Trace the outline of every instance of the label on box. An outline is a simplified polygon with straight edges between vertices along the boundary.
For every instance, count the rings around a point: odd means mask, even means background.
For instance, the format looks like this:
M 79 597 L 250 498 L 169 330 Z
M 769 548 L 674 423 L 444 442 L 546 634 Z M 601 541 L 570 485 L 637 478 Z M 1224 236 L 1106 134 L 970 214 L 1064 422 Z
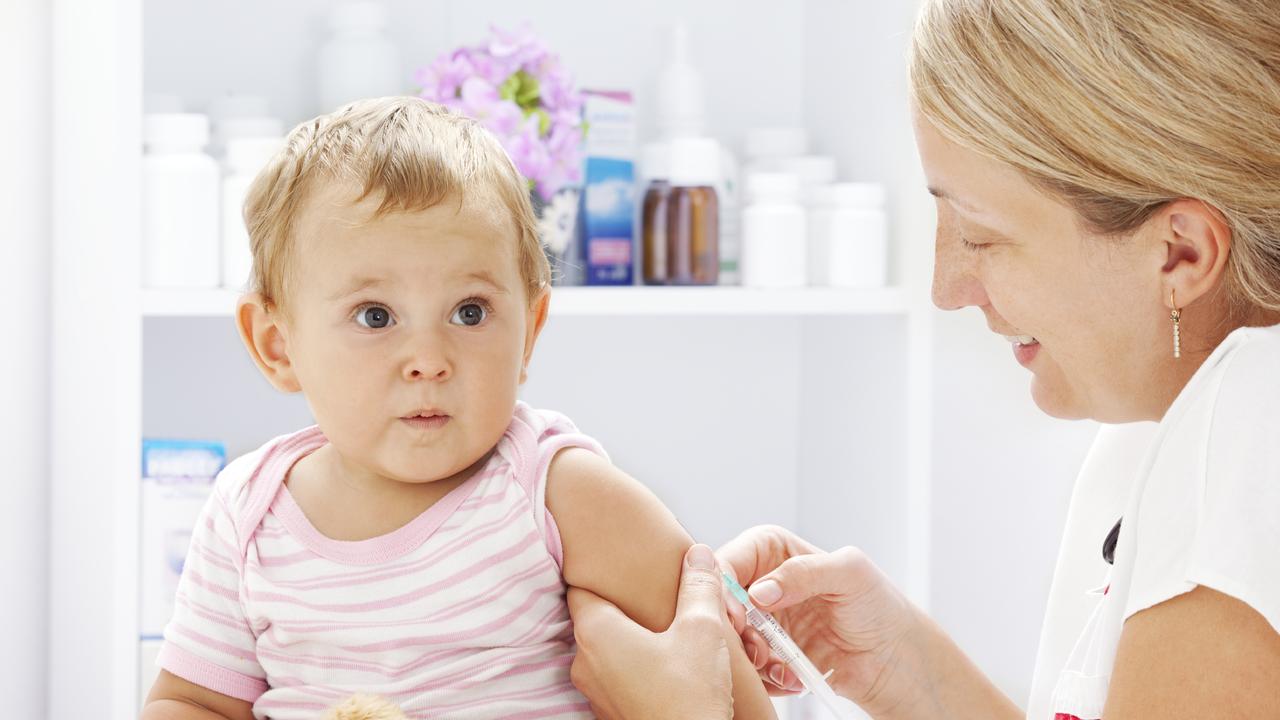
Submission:
M 225 464 L 225 451 L 220 443 L 199 441 L 146 439 L 143 444 L 141 492 L 139 566 L 140 584 L 139 625 L 141 640 L 159 639 L 173 611 L 176 591 L 189 548 L 192 531 L 211 493 L 216 475 Z

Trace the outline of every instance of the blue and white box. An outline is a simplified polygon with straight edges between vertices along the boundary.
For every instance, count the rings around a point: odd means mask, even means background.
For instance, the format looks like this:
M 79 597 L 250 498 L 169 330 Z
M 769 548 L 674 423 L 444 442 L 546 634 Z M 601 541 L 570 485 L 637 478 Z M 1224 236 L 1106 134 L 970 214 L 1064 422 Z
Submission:
M 154 640 L 159 638 L 173 611 L 175 593 L 189 547 L 192 531 L 211 493 L 215 477 L 225 464 L 226 454 L 222 443 L 187 440 L 144 439 L 142 451 L 140 554 L 140 641 Z
M 633 285 L 633 261 L 635 246 L 633 231 L 635 209 L 634 163 L 636 148 L 635 108 L 629 92 L 584 91 L 583 117 L 586 125 L 584 186 L 581 221 L 583 263 L 585 267 L 585 285 Z

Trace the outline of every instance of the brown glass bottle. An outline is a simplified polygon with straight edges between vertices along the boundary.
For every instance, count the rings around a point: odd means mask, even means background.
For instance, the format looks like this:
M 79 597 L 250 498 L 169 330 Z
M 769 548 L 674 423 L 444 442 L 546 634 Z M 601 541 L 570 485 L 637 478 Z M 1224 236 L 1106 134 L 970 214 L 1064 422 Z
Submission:
M 641 216 L 642 260 L 642 276 L 644 284 L 653 285 L 668 285 L 669 279 L 667 231 L 668 198 L 670 191 L 670 184 L 664 179 L 656 179 L 650 183 L 643 198 Z
M 667 285 L 716 285 L 719 279 L 719 202 L 714 188 L 721 175 L 721 147 L 714 139 L 702 137 L 679 137 L 669 141 L 669 181 L 671 186 L 666 203 L 666 235 Z
M 667 283 L 674 285 L 716 285 L 719 278 L 718 227 L 718 199 L 714 188 L 709 186 L 675 186 L 670 189 L 666 204 L 667 226 L 666 234 L 667 248 Z

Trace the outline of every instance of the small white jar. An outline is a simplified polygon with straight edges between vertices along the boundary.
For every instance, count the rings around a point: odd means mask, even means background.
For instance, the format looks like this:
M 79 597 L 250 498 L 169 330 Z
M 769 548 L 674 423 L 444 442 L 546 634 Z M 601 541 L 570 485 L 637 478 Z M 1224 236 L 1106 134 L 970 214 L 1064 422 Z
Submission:
M 806 284 L 806 212 L 800 201 L 800 180 L 795 174 L 765 172 L 748 175 L 746 186 L 748 203 L 743 212 L 742 227 L 742 278 L 744 286 L 763 288 L 782 288 L 801 287 Z
M 209 141 L 209 120 L 202 114 L 173 113 L 145 115 L 144 119 L 143 198 L 143 286 L 151 288 L 213 288 L 219 285 L 219 197 L 220 171 L 215 160 L 202 151 Z
M 884 287 L 888 280 L 888 223 L 885 208 L 885 192 L 882 185 L 869 183 L 837 183 L 812 188 L 809 230 L 809 253 L 808 272 L 811 285 L 848 288 Z

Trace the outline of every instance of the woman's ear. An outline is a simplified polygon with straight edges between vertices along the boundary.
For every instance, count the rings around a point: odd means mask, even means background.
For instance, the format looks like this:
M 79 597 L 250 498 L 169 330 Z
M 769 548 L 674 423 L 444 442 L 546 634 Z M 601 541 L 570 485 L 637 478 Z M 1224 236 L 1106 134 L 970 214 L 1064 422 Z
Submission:
M 1185 307 L 1213 292 L 1220 284 L 1226 269 L 1232 238 L 1230 226 L 1221 212 L 1202 201 L 1184 198 L 1172 202 L 1155 217 L 1166 253 L 1163 274 L 1164 298 L 1167 303 L 1172 291 L 1176 291 L 1176 298 L 1179 308 Z
M 550 288 L 543 288 L 530 304 L 526 329 L 525 345 L 519 383 L 523 384 L 527 379 L 527 372 L 535 344 L 547 320 L 549 310 Z
M 236 320 L 241 339 L 253 360 L 268 381 L 278 390 L 288 393 L 299 392 L 301 388 L 289 358 L 286 329 L 279 309 L 259 293 L 250 293 L 241 297 L 236 307 Z

